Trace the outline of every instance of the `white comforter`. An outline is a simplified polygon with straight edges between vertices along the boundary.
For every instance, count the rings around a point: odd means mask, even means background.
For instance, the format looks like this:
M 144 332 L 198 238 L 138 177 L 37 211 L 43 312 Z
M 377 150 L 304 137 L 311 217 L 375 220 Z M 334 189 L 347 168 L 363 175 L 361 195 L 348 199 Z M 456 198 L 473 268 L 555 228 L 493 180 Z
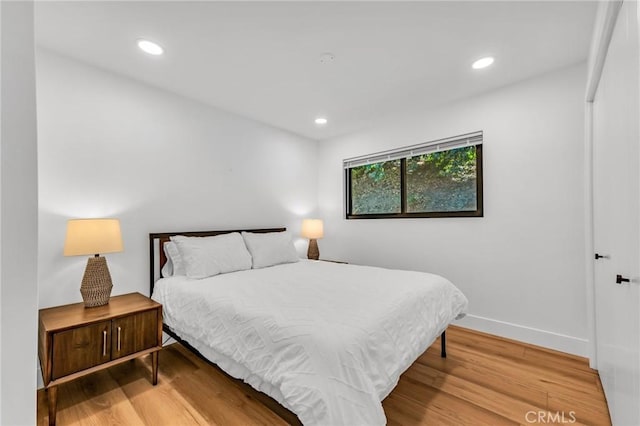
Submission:
M 296 263 L 225 274 L 201 280 L 174 277 L 158 280 L 152 297 L 164 305 L 164 321 L 184 339 L 230 374 L 241 379 L 273 397 L 296 414 L 305 425 L 379 425 L 387 423 L 381 403 L 396 385 L 400 375 L 426 350 L 454 318 L 465 311 L 468 302 L 464 295 L 445 278 L 432 274 L 323 262 L 301 261 Z

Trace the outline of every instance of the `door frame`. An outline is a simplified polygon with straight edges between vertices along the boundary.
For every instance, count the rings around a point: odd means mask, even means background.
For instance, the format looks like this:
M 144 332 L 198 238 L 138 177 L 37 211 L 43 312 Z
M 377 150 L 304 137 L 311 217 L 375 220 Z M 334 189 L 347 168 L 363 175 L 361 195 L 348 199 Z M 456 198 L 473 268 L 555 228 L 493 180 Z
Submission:
M 588 62 L 585 102 L 584 159 L 584 192 L 585 220 L 584 224 L 585 242 L 585 271 L 587 327 L 588 346 L 587 351 L 590 367 L 597 370 L 597 346 L 595 296 L 594 240 L 593 163 L 593 104 L 604 67 L 607 54 L 617 19 L 623 0 L 605 1 L 601 0 L 598 5 L 598 9 L 596 17 Z

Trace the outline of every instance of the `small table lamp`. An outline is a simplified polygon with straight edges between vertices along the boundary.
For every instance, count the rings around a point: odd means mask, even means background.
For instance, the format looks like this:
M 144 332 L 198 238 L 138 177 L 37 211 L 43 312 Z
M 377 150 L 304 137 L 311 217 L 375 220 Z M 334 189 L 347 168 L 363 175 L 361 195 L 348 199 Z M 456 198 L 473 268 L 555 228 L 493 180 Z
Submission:
M 318 245 L 316 240 L 323 237 L 323 221 L 319 219 L 304 219 L 302 225 L 301 235 L 306 238 L 309 238 L 309 243 L 307 255 L 308 259 L 319 260 L 319 252 Z
M 113 285 L 107 265 L 106 258 L 99 255 L 101 253 L 123 252 L 123 247 L 119 219 L 73 219 L 68 221 L 64 250 L 64 256 L 95 255 L 88 259 L 80 289 L 84 301 L 85 307 L 94 307 L 108 304 Z

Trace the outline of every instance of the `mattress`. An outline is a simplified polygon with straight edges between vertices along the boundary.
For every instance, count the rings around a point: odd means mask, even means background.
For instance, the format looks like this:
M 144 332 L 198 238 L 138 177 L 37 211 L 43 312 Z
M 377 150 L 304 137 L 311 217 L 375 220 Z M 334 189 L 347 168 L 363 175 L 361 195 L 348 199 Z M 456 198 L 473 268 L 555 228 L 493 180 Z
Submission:
M 466 311 L 468 300 L 448 279 L 433 274 L 315 261 L 304 260 L 300 262 L 225 274 L 199 280 L 178 277 L 162 278 L 155 285 L 152 298 L 163 304 L 164 322 L 182 338 L 232 376 L 243 380 L 256 389 L 269 395 L 297 415 L 305 425 L 383 425 L 386 421 L 381 402 L 396 385 L 400 376 L 433 342 L 453 319 Z

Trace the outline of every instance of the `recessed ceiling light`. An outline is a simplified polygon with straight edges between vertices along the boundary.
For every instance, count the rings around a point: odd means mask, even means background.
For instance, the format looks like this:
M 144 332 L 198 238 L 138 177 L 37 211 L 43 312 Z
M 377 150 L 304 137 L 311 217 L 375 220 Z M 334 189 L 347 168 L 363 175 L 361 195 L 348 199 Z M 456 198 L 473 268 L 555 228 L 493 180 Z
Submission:
M 141 39 L 137 42 L 139 48 L 145 52 L 152 55 L 162 55 L 164 51 L 164 49 L 159 45 L 153 42 L 147 40 Z
M 319 125 L 323 125 L 327 124 L 328 120 L 326 118 L 322 117 L 319 117 L 315 119 L 315 123 Z
M 482 58 L 477 60 L 472 64 L 472 68 L 475 69 L 482 69 L 487 67 L 493 64 L 494 62 L 494 58 L 492 57 L 484 57 Z

